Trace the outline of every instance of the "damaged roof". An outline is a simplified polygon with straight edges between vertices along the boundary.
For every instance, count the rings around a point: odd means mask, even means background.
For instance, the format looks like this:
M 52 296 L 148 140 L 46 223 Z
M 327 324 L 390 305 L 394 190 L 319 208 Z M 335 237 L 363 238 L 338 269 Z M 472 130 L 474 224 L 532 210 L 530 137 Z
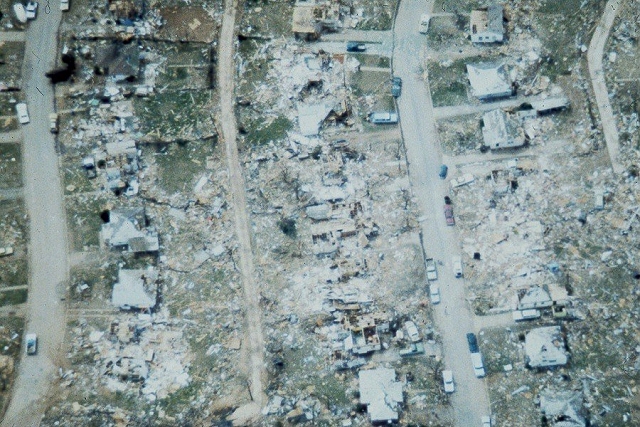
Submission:
M 111 301 L 113 305 L 122 309 L 128 309 L 132 308 L 139 309 L 152 309 L 155 307 L 157 298 L 157 286 L 158 272 L 152 266 L 145 269 L 138 269 L 132 270 L 120 269 L 118 275 L 118 282 L 114 284 Z
M 363 370 L 359 372 L 359 383 L 360 399 L 361 403 L 366 404 L 372 423 L 381 422 L 394 421 L 398 420 L 398 404 L 403 402 L 402 383 L 395 381 L 396 375 L 395 370 L 386 368 L 380 368 L 369 370 Z
M 475 64 L 466 64 L 468 76 L 474 96 L 481 100 L 511 96 L 512 92 L 511 81 L 508 74 L 506 65 L 503 63 L 479 63 Z
M 568 356 L 565 348 L 565 344 L 561 328 L 560 326 L 551 326 L 549 327 L 543 327 L 534 329 L 528 332 L 525 337 L 525 350 L 527 363 L 531 368 L 546 367 L 561 365 L 565 365 L 568 361 Z
M 519 147 L 525 144 L 524 134 L 517 121 L 508 116 L 504 111 L 497 109 L 488 112 L 483 115 L 483 121 L 484 125 L 482 129 L 484 144 L 492 149 Z

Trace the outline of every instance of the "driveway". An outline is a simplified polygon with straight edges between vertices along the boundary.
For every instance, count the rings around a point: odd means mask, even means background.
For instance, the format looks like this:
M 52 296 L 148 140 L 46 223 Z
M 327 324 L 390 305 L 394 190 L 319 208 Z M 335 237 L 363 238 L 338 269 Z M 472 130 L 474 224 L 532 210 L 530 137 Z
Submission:
M 481 417 L 490 413 L 487 391 L 484 381 L 474 376 L 465 335 L 474 330 L 473 317 L 465 297 L 465 284 L 463 279 L 457 279 L 453 276 L 451 258 L 460 254 L 457 230 L 446 225 L 443 210 L 443 198 L 447 191 L 446 182 L 437 178 L 442 156 L 439 139 L 436 132 L 434 114 L 430 93 L 421 65 L 425 56 L 425 36 L 417 33 L 419 16 L 432 7 L 432 3 L 427 4 L 424 0 L 401 0 L 395 26 L 395 47 L 393 59 L 394 73 L 403 79 L 403 95 L 398 99 L 401 127 L 408 157 L 411 185 L 421 213 L 424 219 L 421 223 L 425 251 L 429 256 L 441 261 L 445 264 L 439 268 L 439 283 L 442 300 L 435 308 L 434 317 L 443 342 L 445 368 L 453 370 L 456 391 L 451 397 L 456 426 L 465 427 L 480 425 Z
M 30 221 L 29 226 L 29 288 L 26 315 L 25 333 L 32 332 L 38 335 L 38 353 L 34 356 L 22 356 L 10 404 L 1 426 L 38 426 L 56 380 L 59 361 L 63 358 L 62 347 L 65 329 L 64 304 L 60 301 L 65 292 L 64 282 L 68 277 L 66 225 L 54 137 L 49 131 L 48 115 L 55 110 L 53 88 L 43 74 L 53 67 L 57 48 L 57 32 L 62 12 L 54 6 L 47 15 L 41 6 L 36 20 L 30 22 L 27 32 L 23 70 L 24 91 L 31 122 L 22 126 L 24 190 L 25 202 Z

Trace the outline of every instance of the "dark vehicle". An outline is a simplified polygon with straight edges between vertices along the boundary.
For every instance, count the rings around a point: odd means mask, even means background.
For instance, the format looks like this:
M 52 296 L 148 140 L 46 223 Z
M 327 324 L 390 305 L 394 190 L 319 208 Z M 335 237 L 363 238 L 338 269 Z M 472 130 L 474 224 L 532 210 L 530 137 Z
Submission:
M 478 342 L 477 344 L 477 339 L 474 333 L 467 333 L 466 335 L 468 343 L 470 353 L 478 353 L 479 351 Z
M 397 98 L 401 95 L 402 87 L 402 81 L 400 77 L 394 77 L 392 80 L 392 86 L 391 90 L 392 96 Z
M 447 175 L 448 171 L 448 167 L 445 165 L 441 165 L 440 169 L 439 176 L 441 179 L 445 179 Z
M 364 52 L 366 51 L 366 47 L 364 43 L 361 43 L 353 41 L 348 41 L 346 47 L 347 52 Z
M 445 196 L 444 198 L 445 204 L 450 204 L 448 205 L 452 204 L 451 198 L 449 196 Z
M 444 207 L 444 213 L 447 225 L 451 226 L 455 225 L 455 220 L 453 214 L 453 207 L 449 204 L 445 204 Z

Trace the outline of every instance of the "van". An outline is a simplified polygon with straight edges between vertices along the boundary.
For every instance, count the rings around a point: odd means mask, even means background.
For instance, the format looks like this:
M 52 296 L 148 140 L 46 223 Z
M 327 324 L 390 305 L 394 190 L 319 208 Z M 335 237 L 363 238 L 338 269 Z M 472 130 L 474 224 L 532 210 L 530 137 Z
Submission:
M 426 34 L 428 30 L 430 18 L 430 14 L 422 14 L 420 18 L 419 31 L 422 34 Z
M 28 114 L 27 105 L 24 103 L 20 103 L 16 104 L 16 110 L 18 117 L 19 122 L 22 124 L 26 124 L 30 122 L 29 116 Z
M 474 373 L 477 378 L 481 378 L 485 376 L 486 375 L 484 367 L 482 358 L 481 353 L 477 352 L 478 353 L 471 353 L 471 359 L 474 371 Z
M 460 257 L 457 256 L 452 258 L 452 264 L 454 276 L 457 278 L 461 278 L 463 276 L 462 269 L 462 262 Z

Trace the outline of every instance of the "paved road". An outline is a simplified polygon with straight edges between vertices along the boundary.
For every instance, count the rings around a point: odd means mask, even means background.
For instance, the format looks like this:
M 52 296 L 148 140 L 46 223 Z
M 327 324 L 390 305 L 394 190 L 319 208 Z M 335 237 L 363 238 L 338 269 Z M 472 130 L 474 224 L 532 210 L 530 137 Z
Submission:
M 239 159 L 237 143 L 237 126 L 235 114 L 235 80 L 234 45 L 236 38 L 234 33 L 236 12 L 238 5 L 237 0 L 226 0 L 219 42 L 218 72 L 217 76 L 220 95 L 220 115 L 217 123 L 222 131 L 221 136 L 226 148 L 226 153 L 235 219 L 235 228 L 238 241 L 238 254 L 244 294 L 244 310 L 245 316 L 242 358 L 239 362 L 246 374 L 251 401 L 237 409 L 232 416 L 235 425 L 253 425 L 261 415 L 261 409 L 267 404 L 264 389 L 267 378 L 264 360 L 264 341 L 262 329 L 262 311 L 260 305 L 260 288 L 256 280 L 256 274 L 253 261 L 252 234 L 245 193 L 246 185 Z M 240 405 L 245 402 L 235 402 Z
M 604 72 L 602 64 L 603 53 L 603 49 L 616 16 L 622 6 L 623 0 L 611 0 L 607 2 L 601 21 L 595 31 L 589 46 L 587 57 L 589 70 L 596 101 L 600 115 L 604 136 L 613 170 L 616 174 L 625 171 L 618 158 L 619 152 L 619 140 L 615 117 L 613 113 L 608 91 L 606 85 Z
M 57 48 L 57 30 L 62 15 L 58 8 L 52 7 L 50 14 L 45 14 L 42 2 L 36 20 L 31 22 L 27 31 L 23 72 L 24 90 L 32 123 L 22 126 L 23 140 L 23 156 L 24 190 L 26 206 L 30 218 L 29 237 L 29 289 L 26 316 L 26 332 L 38 333 L 38 355 L 22 357 L 10 404 L 1 426 L 37 426 L 45 409 L 46 399 L 56 378 L 58 362 L 62 357 L 61 347 L 65 332 L 64 307 L 60 300 L 65 290 L 65 286 L 59 286 L 68 276 L 67 260 L 66 225 L 62 201 L 62 192 L 58 169 L 58 161 L 54 147 L 54 139 L 48 130 L 48 114 L 53 112 L 53 89 L 43 74 L 53 67 Z
M 447 190 L 446 184 L 437 177 L 442 155 L 435 127 L 434 114 L 428 87 L 422 74 L 422 60 L 424 56 L 424 43 L 426 38 L 417 32 L 419 16 L 433 6 L 422 0 L 401 0 L 395 27 L 395 47 L 393 60 L 394 74 L 403 78 L 403 95 L 398 99 L 402 131 L 407 151 L 411 184 L 421 212 L 426 220 L 421 222 L 425 249 L 428 255 L 444 262 L 444 266 L 440 266 L 438 283 L 441 289 L 442 303 L 435 308 L 435 321 L 442 336 L 445 366 L 453 371 L 457 391 L 451 396 L 456 426 L 465 427 L 479 425 L 481 416 L 489 414 L 489 405 L 485 383 L 474 376 L 466 341 L 465 334 L 474 330 L 473 318 L 465 299 L 465 281 L 453 278 L 451 257 L 460 253 L 456 228 L 446 226 L 442 209 L 444 196 Z

